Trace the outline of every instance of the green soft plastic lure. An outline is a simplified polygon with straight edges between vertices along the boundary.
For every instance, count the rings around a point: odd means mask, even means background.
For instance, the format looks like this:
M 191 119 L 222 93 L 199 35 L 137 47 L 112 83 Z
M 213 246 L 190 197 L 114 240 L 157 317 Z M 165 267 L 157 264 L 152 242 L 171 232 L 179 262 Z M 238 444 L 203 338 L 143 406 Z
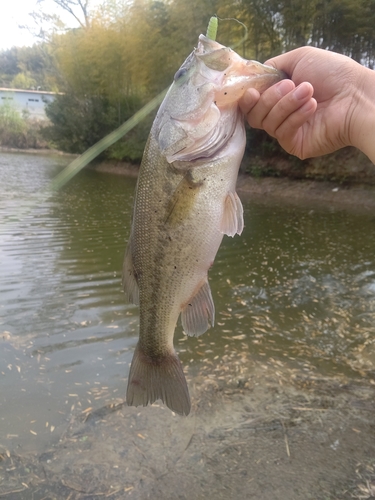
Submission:
M 208 27 L 207 28 L 206 37 L 214 41 L 216 40 L 218 25 L 218 19 L 216 16 L 212 16 L 209 21 Z

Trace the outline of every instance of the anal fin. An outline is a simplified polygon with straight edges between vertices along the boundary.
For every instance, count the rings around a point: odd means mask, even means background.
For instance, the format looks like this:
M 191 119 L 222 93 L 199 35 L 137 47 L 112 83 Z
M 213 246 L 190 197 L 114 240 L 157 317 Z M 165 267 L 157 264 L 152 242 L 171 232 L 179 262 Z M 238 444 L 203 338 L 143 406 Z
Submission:
M 243 207 L 241 201 L 238 196 L 236 192 L 229 192 L 225 200 L 224 205 L 224 209 L 223 216 L 220 229 L 222 233 L 232 237 L 236 234 L 241 234 L 243 230 L 244 226 L 243 211 Z
M 198 336 L 204 333 L 209 327 L 214 325 L 214 313 L 215 315 L 214 305 L 211 292 L 210 287 L 206 280 L 194 296 L 189 301 L 182 311 L 181 314 L 181 319 L 183 328 L 186 334 L 190 336 Z
M 134 269 L 132 257 L 131 252 L 131 242 L 129 241 L 125 254 L 123 266 L 122 281 L 123 287 L 127 301 L 136 305 L 139 305 L 139 290 Z

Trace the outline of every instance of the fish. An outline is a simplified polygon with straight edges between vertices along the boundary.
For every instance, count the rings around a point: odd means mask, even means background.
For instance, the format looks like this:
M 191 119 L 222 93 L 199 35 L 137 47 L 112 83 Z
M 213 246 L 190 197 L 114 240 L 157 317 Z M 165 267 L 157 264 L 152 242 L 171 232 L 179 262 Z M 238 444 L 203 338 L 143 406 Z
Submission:
M 182 365 L 173 345 L 174 332 L 180 316 L 184 334 L 197 337 L 214 325 L 215 309 L 207 273 L 212 265 L 224 235 L 233 236 L 242 232 L 244 225 L 242 204 L 236 192 L 236 181 L 246 142 L 244 118 L 238 104 L 246 89 L 253 87 L 262 92 L 286 76 L 274 68 L 254 61 L 244 59 L 233 50 L 201 34 L 197 46 L 178 70 L 153 122 L 143 155 L 136 188 L 129 241 L 125 253 L 123 268 L 123 286 L 127 301 L 139 306 L 139 339 L 134 352 L 129 374 L 126 398 L 128 406 L 146 406 L 160 400 L 175 413 L 188 416 L 191 408 L 190 396 Z

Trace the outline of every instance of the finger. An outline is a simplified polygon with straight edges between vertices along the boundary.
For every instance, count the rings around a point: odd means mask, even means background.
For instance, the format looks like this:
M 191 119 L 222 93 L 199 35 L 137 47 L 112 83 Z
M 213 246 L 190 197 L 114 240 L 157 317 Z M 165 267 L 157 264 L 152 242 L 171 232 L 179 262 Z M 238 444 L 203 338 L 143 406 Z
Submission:
M 282 81 L 272 86 L 264 92 L 258 102 L 247 114 L 247 119 L 251 127 L 256 128 L 264 128 L 263 124 L 266 118 L 283 97 L 284 97 L 295 88 L 293 81 L 288 80 L 282 80 Z
M 285 141 L 290 136 L 294 136 L 297 131 L 301 127 L 313 116 L 315 112 L 317 107 L 317 103 L 315 99 L 311 97 L 304 105 L 299 108 L 293 113 L 288 116 L 280 125 L 275 132 L 275 137 L 280 141 Z
M 271 136 L 276 136 L 276 130 L 292 115 L 299 109 L 303 107 L 307 102 L 311 100 L 314 90 L 312 86 L 307 82 L 303 82 L 291 92 L 288 93 L 282 98 L 272 107 L 267 115 L 262 119 L 262 126 Z
M 258 101 L 260 97 L 260 93 L 255 89 L 253 88 L 249 88 L 245 93 L 239 103 L 241 110 L 246 116 Z
M 310 149 L 314 147 L 313 141 L 306 130 L 304 130 L 306 126 L 309 127 L 309 122 L 312 118 L 317 108 L 317 103 L 315 99 L 311 99 L 289 116 L 280 126 L 275 133 L 276 138 L 284 149 L 290 153 L 295 155 L 302 159 L 304 159 L 314 155 L 313 151 Z

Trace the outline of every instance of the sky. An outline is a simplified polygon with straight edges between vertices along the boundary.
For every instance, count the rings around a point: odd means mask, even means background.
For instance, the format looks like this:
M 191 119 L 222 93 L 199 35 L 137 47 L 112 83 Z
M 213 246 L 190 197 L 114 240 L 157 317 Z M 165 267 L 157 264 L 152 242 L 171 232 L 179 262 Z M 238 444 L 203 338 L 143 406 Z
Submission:
M 28 30 L 19 28 L 19 25 L 32 25 L 32 20 L 28 14 L 36 9 L 37 0 L 0 0 L 0 50 L 11 48 L 13 46 L 28 46 L 38 41 L 38 39 L 34 38 Z M 48 11 L 49 12 L 58 12 L 66 23 L 72 24 L 69 15 L 64 16 L 64 12 L 57 10 L 52 1 L 53 0 L 44 0 L 43 4 Z
M 35 10 L 36 0 L 0 0 L 1 5 L 0 26 L 0 50 L 10 48 L 13 46 L 18 46 L 31 45 L 36 41 L 27 30 L 17 27 L 21 24 L 30 24 L 28 13 Z

